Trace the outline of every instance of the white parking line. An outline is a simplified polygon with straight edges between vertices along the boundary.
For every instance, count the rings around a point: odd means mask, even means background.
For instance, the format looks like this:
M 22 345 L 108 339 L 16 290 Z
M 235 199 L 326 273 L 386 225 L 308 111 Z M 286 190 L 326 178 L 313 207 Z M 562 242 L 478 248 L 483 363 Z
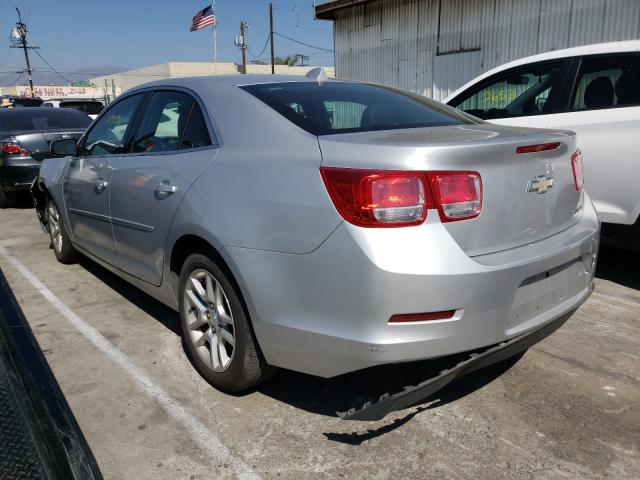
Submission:
M 97 330 L 88 324 L 70 309 L 54 294 L 19 260 L 8 252 L 4 247 L 0 244 L 0 255 L 6 260 L 34 286 L 77 330 L 115 363 L 128 373 L 131 378 L 139 385 L 142 390 L 154 399 L 165 409 L 167 413 L 181 423 L 201 447 L 207 451 L 220 463 L 227 463 L 233 466 L 238 478 L 243 479 L 259 480 L 260 476 L 241 460 L 234 456 L 221 440 L 183 406 L 168 394 L 142 369 L 137 366 L 121 351 L 117 348 Z

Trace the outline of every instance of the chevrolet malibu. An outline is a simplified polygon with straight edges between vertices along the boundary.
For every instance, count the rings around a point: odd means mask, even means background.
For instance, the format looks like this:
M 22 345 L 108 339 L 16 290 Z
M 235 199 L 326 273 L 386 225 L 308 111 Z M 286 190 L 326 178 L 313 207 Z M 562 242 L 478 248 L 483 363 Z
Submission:
M 591 293 L 600 227 L 591 201 L 583 189 L 581 158 L 573 132 L 497 126 L 411 93 L 376 85 L 327 79 L 320 70 L 305 76 L 234 76 L 162 80 L 134 88 L 109 105 L 77 143 L 72 139 L 55 142 L 32 190 L 44 228 L 49 232 L 54 254 L 61 263 L 73 262 L 82 253 L 179 312 L 185 349 L 202 376 L 221 391 L 240 391 L 262 382 L 279 366 L 327 378 L 376 365 L 411 361 L 485 349 L 502 352 L 512 339 L 522 339 L 570 316 Z

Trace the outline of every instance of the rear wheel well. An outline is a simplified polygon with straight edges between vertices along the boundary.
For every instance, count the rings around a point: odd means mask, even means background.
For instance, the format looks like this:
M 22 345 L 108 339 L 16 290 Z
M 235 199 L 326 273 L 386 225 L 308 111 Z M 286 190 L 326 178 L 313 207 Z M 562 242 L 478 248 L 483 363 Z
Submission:
M 186 235 L 178 239 L 172 248 L 171 255 L 169 263 L 172 287 L 177 301 L 181 301 L 179 292 L 180 274 L 184 263 L 189 255 L 198 252 L 206 255 L 222 269 L 235 289 L 245 312 L 251 332 L 254 337 L 259 354 L 263 356 L 260 346 L 253 327 L 253 321 L 248 309 L 244 294 L 231 270 L 219 252 L 208 242 L 202 238 L 196 235 Z
M 238 288 L 238 292 L 241 293 L 234 276 L 225 261 L 216 249 L 208 242 L 202 238 L 196 235 L 186 235 L 178 239 L 171 250 L 170 267 L 172 285 L 177 299 L 179 296 L 178 289 L 180 273 L 183 265 L 188 256 L 196 252 L 206 253 L 228 276 L 230 280 L 234 283 L 234 287 Z

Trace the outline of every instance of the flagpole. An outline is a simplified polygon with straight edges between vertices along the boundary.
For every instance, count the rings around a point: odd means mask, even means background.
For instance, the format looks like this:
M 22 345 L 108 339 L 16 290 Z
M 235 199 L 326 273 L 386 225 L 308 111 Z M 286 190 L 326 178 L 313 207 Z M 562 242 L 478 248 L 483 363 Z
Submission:
M 212 34 L 213 49 L 214 63 L 214 75 L 217 75 L 217 21 L 217 17 L 215 0 L 212 0 L 212 8 L 214 16 L 214 20 Z

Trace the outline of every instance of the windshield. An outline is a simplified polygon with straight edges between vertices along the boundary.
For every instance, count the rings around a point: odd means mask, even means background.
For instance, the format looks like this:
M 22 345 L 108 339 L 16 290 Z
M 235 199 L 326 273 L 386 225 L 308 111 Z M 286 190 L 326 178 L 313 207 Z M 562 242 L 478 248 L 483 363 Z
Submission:
M 388 87 L 360 83 L 342 82 L 292 82 L 249 85 L 240 87 L 277 111 L 298 126 L 315 135 L 322 135 L 366 131 L 468 124 L 474 122 L 455 110 L 424 97 Z
M 72 129 L 80 129 L 84 130 L 92 121 L 88 116 L 75 110 L 39 108 L 21 108 L 19 109 L 9 109 L 0 111 L 0 131 L 16 132 L 57 130 Z
M 93 101 L 66 101 L 60 103 L 60 108 L 69 108 L 78 110 L 85 113 L 89 115 L 96 115 L 100 113 L 104 107 L 101 102 Z

